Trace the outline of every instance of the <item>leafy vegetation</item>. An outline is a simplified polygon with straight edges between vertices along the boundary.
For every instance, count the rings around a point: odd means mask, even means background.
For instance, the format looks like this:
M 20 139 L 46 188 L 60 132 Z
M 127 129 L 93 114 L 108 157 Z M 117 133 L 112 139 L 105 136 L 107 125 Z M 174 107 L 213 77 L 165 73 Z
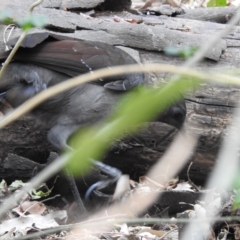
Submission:
M 42 16 L 38 16 L 29 14 L 27 17 L 19 21 L 15 21 L 13 17 L 11 12 L 7 10 L 4 10 L 0 11 L 0 23 L 5 24 L 15 24 L 20 27 L 23 31 L 27 31 L 31 29 L 36 27 L 39 28 L 43 28 L 47 23 L 47 18 L 46 18 Z
M 227 1 L 225 0 L 211 0 L 207 3 L 207 7 L 222 7 L 227 6 Z

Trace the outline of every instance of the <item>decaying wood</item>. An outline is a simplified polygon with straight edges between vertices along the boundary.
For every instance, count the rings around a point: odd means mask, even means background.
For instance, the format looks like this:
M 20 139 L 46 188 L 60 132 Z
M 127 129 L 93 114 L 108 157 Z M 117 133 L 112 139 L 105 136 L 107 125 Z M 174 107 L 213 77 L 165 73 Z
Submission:
M 86 40 L 101 41 L 109 44 L 135 48 L 139 51 L 141 63 L 165 63 L 177 65 L 183 64 L 184 60 L 180 58 L 163 55 L 163 49 L 170 45 L 177 48 L 181 48 L 185 46 L 199 46 L 204 43 L 226 26 L 222 24 L 177 18 L 173 18 L 150 16 L 140 16 L 124 12 L 118 14 L 123 20 L 119 22 L 115 22 L 113 17 L 116 13 L 101 14 L 94 18 L 83 15 L 61 10 L 42 7 L 37 7 L 34 12 L 48 17 L 49 21 L 46 29 Z M 186 101 L 188 110 L 187 121 L 192 131 L 200 135 L 198 146 L 192 159 L 194 163 L 190 171 L 190 179 L 197 182 L 204 181 L 214 165 L 225 130 L 231 119 L 233 110 L 240 96 L 240 88 L 235 86 L 222 86 L 210 83 L 186 96 Z M 128 173 L 135 179 L 146 173 L 147 169 L 161 156 L 174 137 L 174 128 L 158 123 L 147 124 L 144 130 L 136 135 L 114 143 L 109 154 L 106 154 L 105 161 L 110 164 L 120 168 L 124 173 Z M 0 156 L 3 162 L 9 153 L 15 153 L 39 162 L 39 155 L 46 161 L 48 153 L 53 150 L 46 140 L 46 130 L 38 130 L 34 129 L 34 125 L 23 119 L 0 131 L 1 136 L 0 149 Z M 240 27 L 236 26 L 232 32 L 218 42 L 206 55 L 204 60 L 195 67 L 205 71 L 211 69 L 217 71 L 224 68 L 230 70 L 239 67 L 240 45 Z M 159 73 L 153 72 L 146 75 L 146 81 L 153 85 L 166 81 L 166 73 Z M 18 1 L 11 1 L 11 7 L 16 17 L 20 19 L 24 17 L 28 6 L 18 6 Z M 124 19 L 136 19 L 140 24 L 132 24 L 124 21 Z M 186 178 L 186 168 L 182 171 L 182 176 Z M 18 35 L 20 31 L 16 30 L 12 36 Z M 0 46 L 3 50 L 2 39 L 0 41 Z M 20 140 L 22 135 L 24 142 Z M 4 174 L 0 172 L 0 178 Z M 34 149 L 37 157 L 34 156 Z
M 49 150 L 52 151 L 54 150 L 46 140 L 46 136 L 47 132 L 39 123 L 36 119 L 29 117 L 23 117 L 23 118 L 1 130 L 0 133 L 0 157 L 3 162 L 9 153 L 13 153 L 40 163 L 45 163 L 49 155 Z
M 237 11 L 237 7 L 231 6 L 233 7 L 220 7 L 206 8 L 186 9 L 184 14 L 180 15 L 178 15 L 178 18 L 191 19 L 197 20 L 204 21 L 219 23 L 227 23 Z
M 44 1 L 42 5 L 43 7 L 50 8 L 57 8 L 75 10 L 73 11 L 80 10 L 90 10 L 95 8 L 103 10 L 118 11 L 120 11 L 125 10 L 130 8 L 130 2 L 127 0 L 120 0 L 116 2 L 115 0 L 91 0 L 87 1 L 83 0 L 74 1 L 68 0 L 57 0 L 53 1 Z
M 234 15 L 237 11 L 237 7 L 232 6 L 230 7 L 224 7 L 200 8 L 188 9 L 182 10 L 182 11 L 177 8 L 171 8 L 170 6 L 166 5 L 162 5 L 158 7 L 150 7 L 144 10 L 144 13 L 147 13 L 151 15 L 159 15 L 176 16 L 177 18 L 181 18 L 185 19 L 190 20 L 190 19 L 195 20 L 210 22 L 219 23 L 227 23 Z
M 178 19 L 179 25 L 175 25 L 174 29 L 170 29 L 161 22 L 149 25 L 144 24 L 116 23 L 112 19 L 108 20 L 97 19 L 75 14 L 61 10 L 38 8 L 37 10 L 38 14 L 50 16 L 49 23 L 47 27 L 51 30 L 56 30 L 64 32 L 75 32 L 74 36 L 85 40 L 102 41 L 106 42 L 110 44 L 125 46 L 153 51 L 161 51 L 171 43 L 171 45 L 180 48 L 184 46 L 199 46 L 211 38 L 211 34 L 207 32 L 194 32 L 185 24 L 186 20 Z M 213 60 L 219 60 L 222 53 L 226 48 L 226 40 L 220 40 L 211 51 L 206 54 L 206 57 Z M 18 13 L 17 16 L 22 19 L 26 14 L 27 9 L 20 9 L 16 6 L 12 6 L 14 12 Z M 59 22 L 59 13 L 64 20 L 64 21 Z M 87 30 L 85 31 L 75 31 L 78 29 Z M 210 28 L 207 28 L 209 32 Z
M 15 154 L 10 153 L 1 161 L 0 166 L 1 166 L 0 170 L 0 174 L 2 179 L 7 179 L 9 183 L 10 183 L 16 180 L 16 176 L 19 180 L 27 181 L 33 177 L 35 173 L 35 170 L 42 169 L 42 165 L 27 158 L 21 157 L 19 155 L 15 155 Z

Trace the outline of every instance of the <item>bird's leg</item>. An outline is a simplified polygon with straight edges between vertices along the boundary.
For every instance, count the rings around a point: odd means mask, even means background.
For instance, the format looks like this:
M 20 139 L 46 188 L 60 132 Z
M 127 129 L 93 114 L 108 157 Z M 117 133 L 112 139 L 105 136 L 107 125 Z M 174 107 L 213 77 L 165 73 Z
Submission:
M 92 162 L 95 166 L 97 168 L 106 175 L 111 178 L 107 180 L 102 180 L 97 182 L 88 188 L 88 189 L 85 194 L 85 200 L 89 200 L 91 195 L 94 190 L 98 190 L 103 189 L 112 184 L 116 183 L 121 176 L 122 174 L 122 172 L 116 168 L 110 166 L 98 161 L 91 159 Z
M 54 125 L 56 126 L 52 127 L 48 133 L 48 138 L 51 143 L 56 147 L 59 149 L 72 150 L 73 150 L 67 143 L 66 141 L 71 134 L 77 129 L 77 126 L 71 125 L 73 126 Z M 85 207 L 82 199 L 80 195 L 73 175 L 71 171 L 66 168 L 65 167 L 64 173 L 65 171 L 66 178 L 73 196 L 78 208 L 79 214 L 87 214 L 87 211 Z
M 77 205 L 78 210 L 81 216 L 82 215 L 83 215 L 87 214 L 87 211 L 85 207 L 81 197 L 78 190 L 75 180 L 71 172 L 72 171 L 69 171 L 66 167 L 64 171 L 65 172 L 66 178 L 68 183 L 73 196 L 75 201 Z
M 48 138 L 51 143 L 55 146 L 60 149 L 65 149 L 72 150 L 72 148 L 67 144 L 67 140 L 72 134 L 74 132 L 79 128 L 79 125 L 61 125 L 59 124 L 52 127 L 48 133 Z M 92 192 L 96 189 L 102 189 L 113 183 L 117 182 L 117 181 L 122 174 L 121 171 L 96 160 L 90 159 L 89 161 L 98 169 L 103 173 L 109 177 L 111 179 L 103 180 L 102 180 L 92 185 L 87 191 L 85 195 L 85 199 L 89 199 Z M 67 179 L 75 201 L 76 201 L 78 208 L 80 213 L 87 213 L 87 211 L 80 196 L 75 180 L 72 174 L 69 170 L 66 170 Z

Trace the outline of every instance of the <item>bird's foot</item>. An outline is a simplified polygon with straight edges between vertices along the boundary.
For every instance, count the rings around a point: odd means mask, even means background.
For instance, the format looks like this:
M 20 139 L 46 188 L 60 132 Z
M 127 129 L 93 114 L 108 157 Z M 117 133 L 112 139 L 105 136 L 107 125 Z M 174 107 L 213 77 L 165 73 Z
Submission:
M 118 179 L 121 177 L 122 173 L 121 171 L 116 168 L 110 166 L 98 161 L 91 159 L 91 160 L 96 167 L 104 174 L 107 175 L 108 179 L 106 180 L 102 180 L 95 183 L 91 186 L 88 189 L 85 195 L 85 200 L 90 200 L 94 194 L 96 196 L 103 197 L 106 193 L 106 196 L 112 195 L 114 192 Z

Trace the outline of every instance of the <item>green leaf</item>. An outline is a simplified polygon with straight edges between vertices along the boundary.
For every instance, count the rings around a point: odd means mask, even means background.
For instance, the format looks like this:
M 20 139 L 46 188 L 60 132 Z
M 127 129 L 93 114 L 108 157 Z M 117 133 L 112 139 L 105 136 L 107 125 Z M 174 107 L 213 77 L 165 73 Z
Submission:
M 129 133 L 136 131 L 136 127 L 154 118 L 154 117 L 162 112 L 172 104 L 180 100 L 183 96 L 179 93 L 184 93 L 199 85 L 199 81 L 195 79 L 187 79 L 179 80 L 173 83 L 171 82 L 160 89 L 152 89 L 145 87 L 140 87 L 127 94 L 119 103 L 119 105 L 116 110 L 103 124 L 99 124 L 90 129 L 86 129 L 75 135 L 73 140 L 70 143 L 73 148 L 77 148 L 78 149 L 70 153 L 70 158 L 69 169 L 75 174 L 79 174 L 79 171 L 84 167 L 89 167 L 89 158 L 100 160 L 101 159 L 111 143 Z
M 38 199 L 49 196 L 51 192 L 51 190 L 50 190 L 46 192 L 41 191 L 37 191 L 34 189 L 31 194 L 30 194 L 32 199 Z
M 13 182 L 9 185 L 9 190 L 13 191 L 19 189 L 24 186 L 25 186 L 25 182 L 24 184 L 21 180 L 17 180 Z
M 50 189 L 48 188 L 46 184 L 41 184 L 43 185 L 39 188 L 41 189 L 33 189 L 31 193 L 30 194 L 31 198 L 33 199 L 37 199 L 49 196 L 51 194 L 53 187 Z M 47 191 L 40 190 L 44 188 Z
M 216 7 L 227 6 L 227 1 L 225 0 L 211 0 L 207 3 L 207 7 Z
M 235 210 L 239 207 L 240 203 L 240 190 L 238 190 L 236 194 L 234 200 L 233 205 L 232 209 L 233 207 L 233 210 Z
M 233 183 L 233 188 L 236 189 L 240 189 L 240 179 L 239 174 L 234 178 Z
M 233 205 L 232 207 L 234 211 L 235 210 L 239 207 L 240 203 L 240 177 L 239 172 L 238 172 L 235 177 L 234 177 L 232 186 L 234 187 L 232 188 L 237 190 L 234 200 Z
M 164 53 L 167 55 L 172 56 L 178 56 L 182 57 L 186 59 L 190 58 L 198 49 L 198 47 L 194 47 L 186 46 L 184 47 L 180 49 L 179 49 L 175 47 L 168 47 L 164 49 Z
M 11 16 L 11 12 L 8 10 L 4 10 L 0 11 L 0 23 L 5 24 L 13 24 L 14 22 L 13 18 Z
M 178 56 L 179 54 L 179 49 L 175 47 L 171 46 L 169 46 L 165 48 L 164 51 L 165 54 L 171 56 Z
M 28 15 L 25 19 L 18 21 L 17 24 L 25 31 L 27 31 L 35 27 L 41 28 L 45 26 L 47 23 L 47 19 L 45 17 L 41 16 Z

